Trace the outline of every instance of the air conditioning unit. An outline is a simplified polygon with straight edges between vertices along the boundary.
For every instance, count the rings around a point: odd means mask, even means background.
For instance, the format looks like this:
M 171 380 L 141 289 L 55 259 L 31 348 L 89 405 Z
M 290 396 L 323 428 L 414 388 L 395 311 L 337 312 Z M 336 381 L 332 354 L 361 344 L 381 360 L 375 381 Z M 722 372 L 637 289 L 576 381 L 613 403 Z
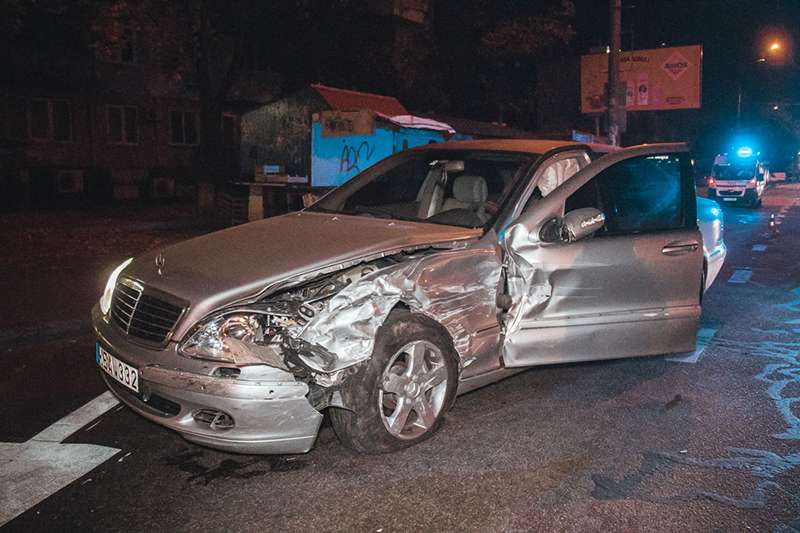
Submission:
M 84 171 L 71 169 L 72 170 L 60 170 L 57 175 L 56 182 L 56 189 L 58 194 L 82 194 L 84 191 Z

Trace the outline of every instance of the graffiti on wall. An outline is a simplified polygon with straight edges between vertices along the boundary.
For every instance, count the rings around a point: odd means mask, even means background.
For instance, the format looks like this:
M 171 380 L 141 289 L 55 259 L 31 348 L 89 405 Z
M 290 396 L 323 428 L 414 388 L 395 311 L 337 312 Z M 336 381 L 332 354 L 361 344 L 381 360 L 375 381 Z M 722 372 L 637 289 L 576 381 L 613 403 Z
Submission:
M 356 146 L 345 143 L 342 150 L 339 162 L 339 174 L 347 174 L 353 172 L 359 172 L 362 168 L 366 168 L 371 162 L 372 157 L 375 151 L 375 147 L 370 145 L 368 141 L 364 140 Z
M 329 124 L 317 122 L 312 122 L 312 185 L 319 187 L 327 187 L 340 185 L 367 168 L 403 149 L 433 142 L 443 142 L 445 138 L 443 132 L 419 129 L 388 127 L 377 122 L 371 134 L 354 134 L 340 135 L 342 128 L 349 127 L 345 123 L 333 121 Z M 341 118 L 340 114 L 328 116 L 325 118 Z

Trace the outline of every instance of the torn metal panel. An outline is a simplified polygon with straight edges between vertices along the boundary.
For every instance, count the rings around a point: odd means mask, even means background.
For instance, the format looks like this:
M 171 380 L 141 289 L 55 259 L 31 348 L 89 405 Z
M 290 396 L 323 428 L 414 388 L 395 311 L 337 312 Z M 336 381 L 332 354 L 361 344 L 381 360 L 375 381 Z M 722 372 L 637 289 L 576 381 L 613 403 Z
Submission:
M 525 315 L 545 306 L 552 294 L 552 287 L 547 277 L 541 270 L 538 264 L 529 262 L 526 258 L 535 257 L 535 249 L 540 247 L 540 243 L 530 239 L 530 230 L 523 224 L 515 224 L 509 228 L 505 235 L 504 246 L 506 253 L 505 265 L 507 290 L 512 303 L 505 316 L 504 325 L 504 331 L 507 336 L 519 330 L 520 322 Z
M 172 340 L 182 340 L 195 324 L 214 313 L 230 307 L 256 301 L 283 287 L 286 281 L 298 282 L 315 277 L 324 271 L 333 272 L 352 264 L 417 248 L 437 245 L 446 246 L 456 242 L 469 243 L 480 237 L 481 229 L 417 223 L 359 216 L 310 212 L 303 212 L 265 219 L 189 240 L 137 257 L 125 270 L 125 275 L 131 279 L 147 282 L 147 286 L 191 303 L 172 334 Z M 165 263 L 159 274 L 156 259 L 159 254 Z M 281 235 L 280 239 L 269 239 L 273 235 Z
M 262 345 L 233 338 L 225 338 L 226 350 L 233 355 L 234 360 L 234 364 L 238 366 L 251 365 L 261 365 L 265 364 L 275 368 L 288 371 L 289 369 L 285 363 L 283 354 L 280 349 L 280 347 L 273 344 Z
M 316 359 L 304 358 L 307 364 L 321 371 L 330 372 L 351 366 L 369 358 L 372 352 L 377 331 L 393 308 L 401 301 L 412 310 L 429 316 L 447 329 L 461 358 L 461 366 L 470 364 L 472 338 L 478 332 L 497 324 L 495 301 L 500 278 L 501 264 L 499 249 L 494 244 L 466 249 L 445 251 L 411 260 L 371 273 L 343 289 L 326 303 L 324 310 L 311 320 L 299 335 L 303 341 L 336 355 L 335 365 L 323 368 Z

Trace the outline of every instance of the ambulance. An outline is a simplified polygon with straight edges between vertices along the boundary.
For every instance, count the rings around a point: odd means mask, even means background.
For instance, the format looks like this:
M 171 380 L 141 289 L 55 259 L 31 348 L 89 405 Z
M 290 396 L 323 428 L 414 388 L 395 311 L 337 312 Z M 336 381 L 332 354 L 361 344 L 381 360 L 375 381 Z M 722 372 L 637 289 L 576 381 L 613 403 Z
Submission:
M 738 149 L 732 157 L 726 153 L 717 155 L 707 182 L 708 188 L 708 198 L 716 200 L 721 203 L 732 204 L 741 204 L 753 207 L 760 207 L 767 182 L 768 170 L 751 148 L 744 146 Z

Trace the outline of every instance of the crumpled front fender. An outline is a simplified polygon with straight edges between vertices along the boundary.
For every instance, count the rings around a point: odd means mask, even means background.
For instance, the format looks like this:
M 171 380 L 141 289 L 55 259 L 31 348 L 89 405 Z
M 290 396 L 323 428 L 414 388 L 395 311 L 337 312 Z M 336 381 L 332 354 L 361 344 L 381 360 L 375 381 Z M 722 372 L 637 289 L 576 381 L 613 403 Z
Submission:
M 497 325 L 496 295 L 499 287 L 501 270 L 500 249 L 492 244 L 461 249 L 444 251 L 411 259 L 375 272 L 346 287 L 328 301 L 324 310 L 311 321 L 299 336 L 301 340 L 336 357 L 322 365 L 319 358 L 303 358 L 307 365 L 322 372 L 331 373 L 365 361 L 371 356 L 377 331 L 394 308 L 401 302 L 415 312 L 425 314 L 442 325 L 450 335 L 463 367 L 471 362 L 471 343 L 476 333 Z

